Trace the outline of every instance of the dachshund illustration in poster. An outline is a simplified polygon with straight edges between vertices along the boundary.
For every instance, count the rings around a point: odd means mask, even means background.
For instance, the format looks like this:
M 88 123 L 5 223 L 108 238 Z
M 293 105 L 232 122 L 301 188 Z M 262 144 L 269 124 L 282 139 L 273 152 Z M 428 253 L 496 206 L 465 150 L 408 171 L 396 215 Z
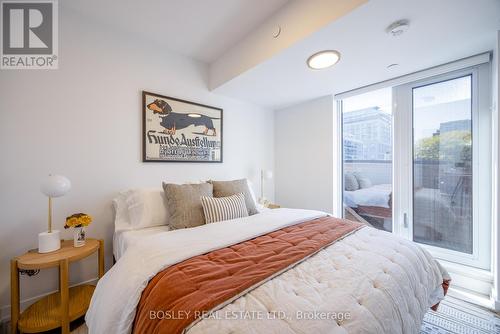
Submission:
M 165 101 L 160 99 L 156 99 L 146 107 L 154 113 L 152 114 L 158 114 L 161 119 L 160 125 L 165 128 L 164 132 L 168 134 L 175 134 L 177 129 L 183 129 L 191 125 L 198 126 L 204 126 L 205 128 L 203 132 L 204 135 L 208 135 L 210 130 L 212 136 L 216 136 L 217 132 L 215 128 L 212 120 L 221 118 L 214 118 L 197 113 L 177 113 L 172 111 L 172 107 Z

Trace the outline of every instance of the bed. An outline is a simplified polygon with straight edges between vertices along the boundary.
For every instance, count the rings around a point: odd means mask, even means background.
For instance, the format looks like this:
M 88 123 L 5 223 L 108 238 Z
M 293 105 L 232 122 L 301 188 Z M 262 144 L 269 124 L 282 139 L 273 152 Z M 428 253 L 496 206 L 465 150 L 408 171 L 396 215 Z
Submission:
M 291 209 L 264 210 L 252 216 L 214 223 L 186 229 L 171 231 L 164 227 L 134 231 L 121 230 L 115 236 L 114 254 L 118 261 L 98 283 L 86 316 L 89 333 L 273 333 L 418 333 L 424 314 L 444 297 L 449 280 L 448 274 L 427 252 L 416 244 L 383 231 L 332 217 L 318 211 Z M 269 258 L 280 258 L 279 254 L 288 254 L 281 257 L 284 267 L 265 273 L 258 269 L 274 267 Z M 293 246 L 306 249 L 305 255 L 299 255 Z M 242 261 L 248 264 L 242 269 L 233 269 Z M 229 287 L 224 290 L 217 289 L 222 283 Z M 330 240 L 324 239 L 329 233 L 335 236 Z M 310 245 L 314 243 L 325 243 L 315 248 Z M 270 254 L 263 256 L 257 255 L 264 250 Z M 266 249 L 274 242 L 277 248 Z

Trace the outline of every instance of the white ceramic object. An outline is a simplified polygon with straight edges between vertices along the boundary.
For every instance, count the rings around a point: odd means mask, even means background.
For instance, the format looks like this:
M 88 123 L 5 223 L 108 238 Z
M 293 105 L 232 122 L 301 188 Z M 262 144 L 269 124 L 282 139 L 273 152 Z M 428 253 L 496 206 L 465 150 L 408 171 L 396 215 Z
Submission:
M 75 227 L 74 230 L 74 247 L 82 247 L 84 244 L 85 246 L 85 239 L 86 239 L 85 235 L 85 231 L 84 227 Z
M 58 230 L 54 230 L 50 233 L 46 232 L 39 233 L 38 238 L 38 252 L 41 253 L 46 253 L 58 250 L 61 246 L 60 245 L 60 231 Z

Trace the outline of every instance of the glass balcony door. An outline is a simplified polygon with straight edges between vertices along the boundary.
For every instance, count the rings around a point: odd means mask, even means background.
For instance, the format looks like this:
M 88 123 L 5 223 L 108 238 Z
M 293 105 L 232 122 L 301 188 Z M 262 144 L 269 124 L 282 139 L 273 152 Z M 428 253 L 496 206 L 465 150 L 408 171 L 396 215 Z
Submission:
M 472 75 L 464 76 L 413 88 L 412 92 L 413 124 L 413 240 L 420 243 L 469 254 L 473 254 L 473 158 L 472 141 L 473 137 L 472 124 Z
M 397 190 L 395 208 L 398 218 L 400 234 L 424 246 L 436 257 L 448 261 L 489 270 L 491 257 L 490 242 L 491 221 L 489 217 L 491 208 L 491 195 L 489 190 L 491 183 L 491 116 L 487 99 L 487 65 L 438 76 L 393 88 L 397 110 L 395 140 L 398 142 L 394 158 L 398 161 L 396 176 Z
M 491 258 L 491 124 L 489 63 L 452 72 L 409 83 L 368 92 L 342 99 L 339 105 L 341 110 L 343 154 L 342 164 L 343 186 L 343 213 L 345 218 L 360 221 L 379 229 L 394 233 L 419 243 L 439 259 L 483 269 L 489 269 Z

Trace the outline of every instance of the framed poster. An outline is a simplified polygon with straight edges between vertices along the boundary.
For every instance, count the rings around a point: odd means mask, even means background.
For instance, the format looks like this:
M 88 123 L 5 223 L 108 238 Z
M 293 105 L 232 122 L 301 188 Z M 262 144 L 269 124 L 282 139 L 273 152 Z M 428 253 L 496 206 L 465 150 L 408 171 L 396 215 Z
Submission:
M 143 91 L 143 162 L 222 162 L 222 131 L 223 113 L 222 109 Z

